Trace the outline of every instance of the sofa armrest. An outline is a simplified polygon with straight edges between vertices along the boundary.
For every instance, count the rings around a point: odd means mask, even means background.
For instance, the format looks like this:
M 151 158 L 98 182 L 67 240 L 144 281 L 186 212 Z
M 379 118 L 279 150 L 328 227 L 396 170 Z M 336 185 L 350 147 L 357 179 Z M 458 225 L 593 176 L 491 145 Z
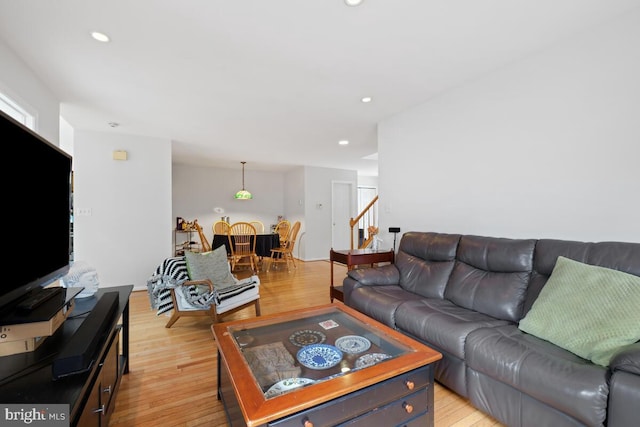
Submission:
M 625 371 L 636 375 L 640 375 L 640 341 L 628 346 L 627 346 L 618 353 L 611 359 L 610 368 L 613 371 Z
M 399 285 L 400 275 L 399 271 L 394 264 L 390 264 L 372 268 L 363 268 L 351 270 L 347 272 L 347 276 L 356 281 L 361 285 L 369 286 L 384 285 Z
M 393 264 L 389 264 L 380 266 L 368 268 L 361 268 L 348 271 L 346 276 L 343 281 L 343 294 L 345 305 L 351 305 L 351 295 L 355 289 L 362 287 L 380 286 L 387 285 L 399 285 L 400 277 L 400 273 L 397 267 Z

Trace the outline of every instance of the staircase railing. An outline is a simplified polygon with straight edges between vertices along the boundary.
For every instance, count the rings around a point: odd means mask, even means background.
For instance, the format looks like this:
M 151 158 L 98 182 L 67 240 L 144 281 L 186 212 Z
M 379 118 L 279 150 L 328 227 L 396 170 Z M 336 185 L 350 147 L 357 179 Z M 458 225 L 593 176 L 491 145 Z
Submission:
M 377 194 L 370 203 L 354 218 L 350 218 L 351 239 L 350 243 L 351 245 L 351 249 L 354 249 L 354 227 L 358 225 L 361 219 L 366 227 L 362 227 L 366 233 L 361 243 L 360 240 L 360 236 L 358 232 L 358 248 L 361 249 L 368 247 L 371 243 L 378 229 L 376 221 L 376 204 L 379 200 Z

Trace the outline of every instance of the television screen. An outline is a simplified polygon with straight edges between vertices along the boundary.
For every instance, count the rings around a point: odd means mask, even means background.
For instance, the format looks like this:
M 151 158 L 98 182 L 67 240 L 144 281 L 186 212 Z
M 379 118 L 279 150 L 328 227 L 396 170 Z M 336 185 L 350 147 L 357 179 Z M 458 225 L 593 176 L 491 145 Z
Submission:
M 0 314 L 10 309 L 19 299 L 38 287 L 42 287 L 63 276 L 68 270 L 70 262 L 71 236 L 70 232 L 71 184 L 72 157 L 5 114 L 0 111 L 0 142 L 7 150 L 3 156 L 5 164 L 2 170 L 4 187 L 4 216 L 6 220 L 4 227 L 5 257 L 2 280 L 0 280 Z

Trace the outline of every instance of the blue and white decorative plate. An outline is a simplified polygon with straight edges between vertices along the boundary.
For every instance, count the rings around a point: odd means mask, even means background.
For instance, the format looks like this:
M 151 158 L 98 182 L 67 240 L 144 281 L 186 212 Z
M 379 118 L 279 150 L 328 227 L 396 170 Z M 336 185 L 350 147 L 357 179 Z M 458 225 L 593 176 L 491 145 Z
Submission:
M 297 360 L 304 366 L 311 369 L 321 370 L 330 368 L 341 362 L 343 356 L 341 351 L 337 348 L 331 345 L 323 344 L 312 344 L 304 347 L 297 352 Z
M 346 353 L 355 354 L 363 352 L 369 349 L 372 343 L 367 339 L 361 336 L 355 335 L 347 335 L 336 339 L 335 344 L 337 348 Z
M 266 398 L 270 398 L 284 393 L 296 388 L 301 387 L 308 384 L 313 384 L 316 380 L 305 378 L 288 378 L 280 381 L 271 386 L 264 394 Z
M 366 354 L 362 356 L 355 361 L 355 368 L 358 369 L 363 368 L 374 365 L 383 360 L 392 357 L 388 354 L 382 353 L 369 353 L 371 354 Z

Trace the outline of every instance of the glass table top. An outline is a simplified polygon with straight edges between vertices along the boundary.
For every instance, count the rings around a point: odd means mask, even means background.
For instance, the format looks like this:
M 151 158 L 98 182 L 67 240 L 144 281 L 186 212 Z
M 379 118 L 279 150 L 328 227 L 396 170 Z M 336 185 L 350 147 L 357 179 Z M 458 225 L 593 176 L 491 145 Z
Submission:
M 285 394 L 294 390 L 355 372 L 393 359 L 414 350 L 375 328 L 339 309 L 333 308 L 320 313 L 314 311 L 308 315 L 302 314 L 295 318 L 288 318 L 262 325 L 241 323 L 227 328 L 255 380 L 267 399 Z

